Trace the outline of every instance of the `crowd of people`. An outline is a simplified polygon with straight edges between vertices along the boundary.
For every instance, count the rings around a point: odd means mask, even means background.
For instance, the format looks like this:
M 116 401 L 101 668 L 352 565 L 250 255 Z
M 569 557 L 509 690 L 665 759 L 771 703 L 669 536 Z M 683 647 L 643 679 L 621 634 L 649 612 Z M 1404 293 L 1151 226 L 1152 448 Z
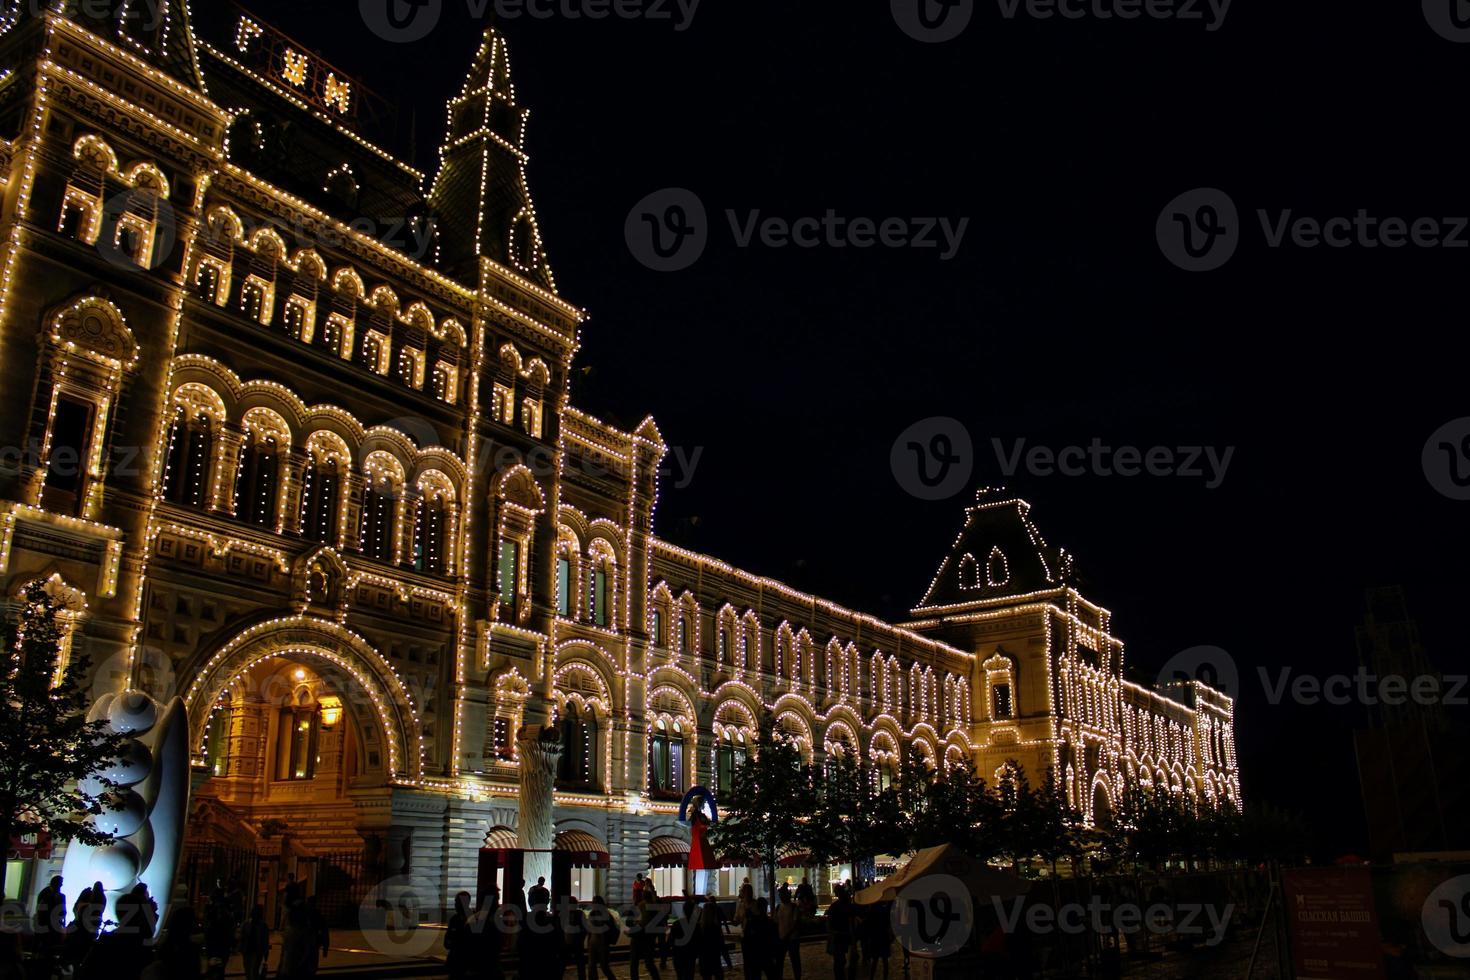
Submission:
M 256 903 L 246 915 L 246 895 L 238 880 L 212 890 L 201 910 L 188 903 L 176 904 L 159 931 L 159 905 L 142 882 L 115 900 L 112 918 L 107 918 L 107 897 L 100 881 L 84 889 L 68 910 L 63 877 L 57 874 L 38 894 L 29 937 L 30 955 L 27 959 L 21 933 L 8 931 L 0 939 L 0 980 L 223 980 L 232 954 L 240 952 L 247 980 L 267 980 L 271 933 L 263 905 Z M 280 917 L 282 944 L 275 980 L 308 980 L 315 976 L 320 959 L 328 954 L 330 934 L 313 897 L 291 873 L 281 887 Z
M 444 940 L 450 980 L 479 976 L 499 980 L 513 956 L 518 980 L 562 980 L 573 969 L 577 980 L 614 980 L 610 955 L 626 936 L 630 980 L 661 980 L 672 960 L 673 980 L 728 980 L 738 980 L 729 940 L 731 925 L 739 927 L 740 980 L 784 980 L 789 964 L 791 980 L 802 980 L 801 944 L 803 936 L 819 931 L 814 890 L 805 879 L 795 888 L 783 883 L 773 904 L 755 894 L 749 878 L 744 882 L 728 919 L 714 897 L 679 899 L 671 903 L 659 897 L 654 882 L 638 874 L 632 888 L 632 904 L 619 913 L 599 895 L 585 903 L 574 896 L 558 903 L 555 911 L 543 878 L 527 891 L 523 881 L 508 887 L 504 899 L 493 890 L 476 910 L 469 892 L 458 893 Z M 890 980 L 889 960 L 894 943 L 888 905 L 860 906 L 853 903 L 850 886 L 842 886 L 825 918 L 827 948 L 838 980 Z
M 470 892 L 457 893 L 445 933 L 446 970 L 451 980 L 479 977 L 503 980 L 506 962 L 514 962 L 516 980 L 561 980 L 573 969 L 577 980 L 614 980 L 612 953 L 626 939 L 632 980 L 663 980 L 672 960 L 673 980 L 726 980 L 735 970 L 729 938 L 732 924 L 739 928 L 740 980 L 784 980 L 788 964 L 792 980 L 802 980 L 801 940 L 824 927 L 835 980 L 880 980 L 888 980 L 893 937 L 887 905 L 857 906 L 849 886 L 837 886 L 835 899 L 818 926 L 815 893 L 805 878 L 795 887 L 782 883 L 772 903 L 755 895 L 749 877 L 743 882 L 729 918 L 713 896 L 669 902 L 659 896 L 652 879 L 636 876 L 632 904 L 619 913 L 599 894 L 586 903 L 574 897 L 553 904 L 544 877 L 529 888 L 519 880 L 502 896 L 494 888 L 475 909 Z M 0 980 L 223 980 L 232 955 L 240 953 L 246 980 L 267 980 L 273 930 L 262 904 L 248 902 L 238 881 L 214 889 L 198 913 L 190 903 L 175 905 L 161 931 L 157 930 L 159 907 L 142 883 L 115 901 L 113 919 L 106 919 L 107 898 L 100 882 L 86 888 L 69 909 L 59 875 L 40 892 L 33 921 L 31 958 L 23 960 L 19 934 L 6 934 L 0 954 Z M 328 951 L 330 935 L 314 898 L 292 874 L 281 885 L 276 920 L 282 947 L 273 980 L 311 980 Z

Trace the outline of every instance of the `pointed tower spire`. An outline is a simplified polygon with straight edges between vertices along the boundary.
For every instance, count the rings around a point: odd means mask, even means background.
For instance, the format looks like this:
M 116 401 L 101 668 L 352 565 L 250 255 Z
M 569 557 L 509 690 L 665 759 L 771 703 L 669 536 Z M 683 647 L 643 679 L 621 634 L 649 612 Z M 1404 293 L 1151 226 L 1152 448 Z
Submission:
M 487 28 L 461 93 L 449 101 L 447 135 L 440 152 L 440 168 L 430 191 L 430 206 L 439 216 L 445 267 L 452 273 L 473 278 L 478 257 L 488 257 L 549 290 L 556 288 L 540 233 L 525 174 L 528 158 L 523 148 L 529 111 L 517 105 L 510 76 L 509 55 L 504 37 L 493 27 Z

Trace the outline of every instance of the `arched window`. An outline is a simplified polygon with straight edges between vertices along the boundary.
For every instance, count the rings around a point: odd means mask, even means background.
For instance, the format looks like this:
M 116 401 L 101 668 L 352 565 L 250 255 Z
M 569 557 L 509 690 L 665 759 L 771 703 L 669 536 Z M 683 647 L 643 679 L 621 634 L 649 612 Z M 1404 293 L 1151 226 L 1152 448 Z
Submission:
M 745 735 L 742 731 L 726 729 L 717 746 L 716 768 L 718 793 L 727 793 L 731 791 L 735 773 L 748 757 L 748 749 Z
M 211 418 L 202 411 L 187 417 L 182 406 L 170 429 L 166 468 L 163 477 L 163 492 L 166 499 L 174 503 L 203 508 L 207 500 L 213 453 L 213 428 Z
M 614 597 L 616 577 L 616 565 L 614 556 L 607 542 L 599 538 L 592 542 L 589 549 L 585 587 L 587 607 L 586 612 L 588 620 L 595 625 L 604 628 L 611 626 L 614 621 Z
M 389 562 L 394 560 L 395 514 L 398 485 L 389 472 L 371 472 L 366 473 L 367 483 L 364 493 L 359 541 L 362 553 L 368 557 Z
M 649 788 L 652 793 L 675 795 L 682 791 L 684 746 L 682 725 L 677 720 L 671 723 L 663 718 L 656 720 L 650 740 L 649 765 Z
M 560 784 L 581 787 L 591 786 L 596 783 L 596 753 L 598 734 L 598 724 L 594 711 L 590 706 L 579 708 L 574 703 L 568 702 L 563 706 L 559 728 L 563 751 L 558 764 L 557 780 Z
M 418 504 L 416 522 L 415 567 L 418 571 L 441 574 L 445 571 L 445 528 L 447 519 L 446 504 L 443 495 L 421 498 Z
M 278 492 L 280 484 L 281 448 L 277 433 L 270 432 L 254 433 L 247 431 L 246 442 L 242 447 L 235 492 L 236 515 L 247 522 L 268 527 L 275 523 Z
M 336 457 L 319 458 L 314 452 L 308 454 L 308 461 L 304 471 L 301 504 L 301 524 L 303 537 L 327 544 L 336 538 L 341 481 L 340 465 Z

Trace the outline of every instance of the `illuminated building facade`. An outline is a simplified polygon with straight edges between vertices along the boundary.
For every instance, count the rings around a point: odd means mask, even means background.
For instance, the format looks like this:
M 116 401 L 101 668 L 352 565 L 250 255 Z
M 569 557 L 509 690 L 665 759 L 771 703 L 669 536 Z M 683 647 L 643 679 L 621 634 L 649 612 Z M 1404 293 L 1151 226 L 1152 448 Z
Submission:
M 176 0 L 145 21 L 122 0 L 69 14 L 15 10 L 0 37 L 0 176 L 4 176 L 0 348 L 12 382 L 0 390 L 0 445 L 13 447 L 0 474 L 0 570 L 11 595 L 40 575 L 66 598 L 67 649 L 91 656 L 98 692 L 132 686 L 186 701 L 195 763 L 195 833 L 245 841 L 283 831 L 303 854 L 367 850 L 433 905 L 474 884 L 481 842 L 577 854 L 574 889 L 626 897 L 634 873 L 679 862 L 685 834 L 674 822 L 677 799 L 690 784 L 725 785 L 765 715 L 796 737 L 809 760 L 852 751 L 889 773 L 908 746 L 937 767 L 968 759 L 987 776 L 1007 758 L 1059 772 L 1088 819 L 1104 818 L 1128 780 L 1164 784 L 1202 799 L 1238 798 L 1230 701 L 1200 685 L 1173 699 L 1122 680 L 1122 650 L 1103 611 L 1074 591 L 1066 557 L 1040 543 L 1020 502 L 982 495 L 911 625 L 894 625 L 662 542 L 653 535 L 663 441 L 652 419 L 625 433 L 570 406 L 568 383 L 584 313 L 558 295 L 525 178 L 524 126 L 502 37 L 490 30 L 447 114 L 447 136 L 433 172 L 420 172 L 383 147 L 376 131 L 384 108 L 358 83 L 253 17 L 211 8 L 216 24 L 196 23 Z

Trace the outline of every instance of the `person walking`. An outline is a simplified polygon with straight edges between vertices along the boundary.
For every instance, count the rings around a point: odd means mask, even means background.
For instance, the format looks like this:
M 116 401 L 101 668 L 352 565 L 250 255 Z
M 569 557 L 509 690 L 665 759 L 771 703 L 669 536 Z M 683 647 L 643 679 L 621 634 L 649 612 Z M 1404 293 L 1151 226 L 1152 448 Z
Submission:
M 201 947 L 198 920 L 191 906 L 186 904 L 176 908 L 170 913 L 164 933 L 157 947 L 157 964 L 165 980 L 198 980 L 201 974 Z
M 527 897 L 530 909 L 543 908 L 549 908 L 551 895 L 544 876 L 539 876 L 535 885 L 530 888 Z
M 66 897 L 63 893 L 63 876 L 55 875 L 45 887 L 38 893 L 33 921 L 33 933 L 35 937 L 35 951 L 40 964 L 40 972 L 43 977 L 49 977 L 63 948 L 67 915 Z
M 615 912 L 608 906 L 601 895 L 595 895 L 586 914 L 586 924 L 588 935 L 588 949 L 591 980 L 597 980 L 599 972 L 607 980 L 615 980 L 610 964 L 611 949 L 621 940 L 621 928 Z
M 205 909 L 204 932 L 205 941 L 206 975 L 213 980 L 222 980 L 235 943 L 236 923 L 232 910 L 229 906 L 227 894 L 222 888 L 215 888 Z
M 766 978 L 774 978 L 778 953 L 777 927 L 768 914 L 766 898 L 756 898 L 747 914 L 741 942 L 745 980 L 762 980 Z
M 781 901 L 774 915 L 777 931 L 778 948 L 775 958 L 775 980 L 781 980 L 786 960 L 790 960 L 794 980 L 801 980 L 802 972 L 801 963 L 800 940 L 801 911 L 795 902 L 794 895 L 789 887 L 783 887 L 780 893 Z
M 672 923 L 669 930 L 669 943 L 672 947 L 672 954 L 676 980 L 693 980 L 697 967 L 699 955 L 698 940 L 698 927 L 699 905 L 692 899 L 687 899 L 682 903 L 681 916 Z
M 587 980 L 587 955 L 586 950 L 588 938 L 586 914 L 576 896 L 569 896 L 564 927 L 565 957 L 567 962 L 575 966 L 578 980 Z
M 874 980 L 879 963 L 881 962 L 883 973 L 883 980 L 889 980 L 889 966 L 893 941 L 893 935 L 890 918 L 891 904 L 879 902 L 864 908 L 862 916 L 861 933 L 862 958 L 868 963 L 868 980 Z
M 737 926 L 743 926 L 754 900 L 754 894 L 751 879 L 747 876 L 738 890 L 734 921 Z
M 471 897 L 468 891 L 460 891 L 454 897 L 454 910 L 447 923 L 444 939 L 446 973 L 451 980 L 461 980 L 468 974 L 472 957 L 472 936 L 470 931 Z
M 62 961 L 76 973 L 95 943 L 100 931 L 102 915 L 105 909 L 106 897 L 101 882 L 97 882 L 84 890 L 73 905 L 72 918 L 64 944 Z
M 643 899 L 636 907 L 636 926 L 630 930 L 631 936 L 630 965 L 630 980 L 638 980 L 640 963 L 644 966 L 652 980 L 660 980 L 660 974 L 654 960 L 657 941 L 657 911 L 648 902 L 648 883 L 646 882 L 642 893 Z
M 270 933 L 266 919 L 264 905 L 255 903 L 241 930 L 240 945 L 244 969 L 244 980 L 264 980 L 270 948 Z
M 720 910 L 713 896 L 708 896 L 700 913 L 697 926 L 699 954 L 698 963 L 701 980 L 724 980 L 724 973 L 721 964 L 722 958 L 729 959 L 725 947 L 724 927 Z
M 848 958 L 852 943 L 854 929 L 853 916 L 853 905 L 844 886 L 838 885 L 835 890 L 836 899 L 826 912 L 827 928 L 827 952 L 832 958 L 834 980 L 848 980 Z
M 525 883 L 524 879 L 517 879 L 515 886 L 507 890 L 506 903 L 515 908 L 519 913 L 520 922 L 525 920 L 525 914 L 528 910 L 527 897 L 524 889 Z

